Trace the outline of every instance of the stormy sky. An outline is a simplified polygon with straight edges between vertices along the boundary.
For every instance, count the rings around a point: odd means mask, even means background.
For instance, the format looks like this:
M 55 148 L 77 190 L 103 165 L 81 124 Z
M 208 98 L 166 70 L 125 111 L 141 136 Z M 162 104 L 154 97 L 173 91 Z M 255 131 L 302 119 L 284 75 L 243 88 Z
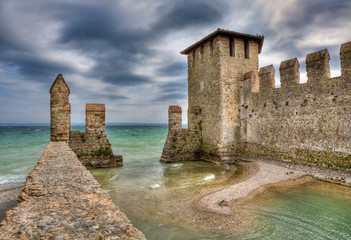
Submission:
M 49 102 L 49 90 L 58 73 L 62 73 L 71 90 L 70 100 L 72 107 L 72 122 L 84 123 L 86 103 L 105 103 L 107 110 L 107 122 L 167 123 L 168 105 L 179 105 L 183 107 L 183 121 L 186 121 L 187 93 L 187 58 L 178 52 L 219 28 L 256 35 L 260 34 L 265 36 L 263 48 L 260 58 L 260 67 L 273 64 L 276 70 L 276 85 L 279 86 L 279 65 L 281 61 L 297 57 L 299 61 L 302 81 L 306 80 L 305 61 L 306 54 L 327 48 L 331 57 L 331 76 L 340 76 L 339 50 L 342 43 L 351 41 L 351 1 L 347 0 L 226 0 L 108 0 L 89 0 L 75 1 L 71 0 L 43 1 L 0 0 L 0 123 L 44 123 L 50 121 Z

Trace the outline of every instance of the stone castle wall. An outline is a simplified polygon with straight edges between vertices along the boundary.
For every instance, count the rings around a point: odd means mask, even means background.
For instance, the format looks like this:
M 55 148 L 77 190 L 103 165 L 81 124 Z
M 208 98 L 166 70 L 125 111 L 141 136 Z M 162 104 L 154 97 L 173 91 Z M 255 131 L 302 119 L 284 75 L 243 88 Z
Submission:
M 324 50 L 306 55 L 307 84 L 300 84 L 299 62 L 296 58 L 282 62 L 279 68 L 281 87 L 275 89 L 275 70 L 273 65 L 258 69 L 258 55 L 262 46 L 259 37 L 243 34 L 236 39 L 237 33 L 219 30 L 214 33 L 210 34 L 213 38 L 206 37 L 182 52 L 188 55 L 188 94 L 189 98 L 188 129 L 180 128 L 176 131 L 170 128 L 161 161 L 204 160 L 223 163 L 238 161 L 241 155 L 268 157 L 281 160 L 298 161 L 311 164 L 344 168 L 351 168 L 351 60 L 351 42 L 343 44 L 340 51 L 341 76 L 336 78 L 330 78 L 329 55 L 328 51 Z M 198 143 L 194 145 L 189 145 L 185 154 L 183 145 L 188 142 L 188 138 L 182 135 L 195 136 L 195 127 L 201 122 Z M 192 112 L 195 108 L 201 110 L 198 119 L 193 118 Z M 175 117 L 170 115 L 170 121 Z M 227 33 L 235 37 L 231 38 Z
M 344 168 L 351 168 L 351 80 L 350 76 L 351 68 L 351 42 L 342 45 L 340 52 L 342 77 L 330 78 L 329 55 L 328 51 L 324 50 L 307 55 L 306 59 L 307 83 L 299 85 L 299 64 L 296 58 L 281 63 L 280 70 L 281 88 L 274 88 L 274 70 L 273 66 L 261 68 L 258 73 L 259 91 L 255 91 L 253 82 L 257 81 L 257 76 L 253 73 L 246 76 L 241 82 L 242 86 L 240 108 L 242 154 L 253 156 L 261 156 L 283 160 L 298 161 L 315 165 L 330 166 Z

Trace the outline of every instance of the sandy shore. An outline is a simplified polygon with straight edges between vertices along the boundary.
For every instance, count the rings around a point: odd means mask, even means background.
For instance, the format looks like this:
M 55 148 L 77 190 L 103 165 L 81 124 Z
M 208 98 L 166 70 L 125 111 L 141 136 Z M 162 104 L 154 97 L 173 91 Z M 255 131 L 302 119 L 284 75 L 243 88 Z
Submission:
M 306 173 L 301 171 L 292 171 L 286 168 L 266 163 L 261 162 L 257 162 L 258 167 L 258 171 L 255 175 L 243 182 L 230 186 L 218 191 L 209 194 L 198 201 L 198 207 L 205 211 L 217 213 L 224 214 L 232 215 L 235 210 L 231 206 L 234 202 L 244 198 L 246 199 L 250 196 L 261 187 L 275 184 L 281 182 L 301 177 L 306 175 Z
M 22 190 L 24 183 L 14 183 L 10 184 L 4 184 L 0 185 L 0 223 L 5 216 L 5 213 L 9 210 L 18 205 L 19 201 L 18 203 L 17 198 L 18 196 Z
M 245 172 L 240 182 L 237 182 L 225 187 L 205 193 L 172 205 L 175 215 L 182 215 L 183 220 L 189 225 L 193 224 L 199 228 L 209 231 L 235 230 L 249 225 L 252 219 L 243 209 L 250 208 L 250 204 L 255 204 L 253 200 L 257 198 L 254 198 L 270 188 L 278 188 L 282 191 L 301 184 L 311 184 L 319 180 L 326 181 L 342 185 L 351 186 L 351 171 L 347 171 L 331 169 L 292 163 L 286 163 L 279 161 L 260 159 L 250 159 L 250 161 L 238 163 L 244 166 Z

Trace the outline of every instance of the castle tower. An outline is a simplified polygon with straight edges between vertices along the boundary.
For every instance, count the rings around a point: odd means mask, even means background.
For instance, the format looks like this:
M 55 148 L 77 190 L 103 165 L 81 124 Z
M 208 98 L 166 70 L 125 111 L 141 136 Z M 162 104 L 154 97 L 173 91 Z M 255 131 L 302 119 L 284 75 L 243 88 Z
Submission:
M 70 128 L 71 106 L 69 102 L 69 98 L 70 90 L 62 75 L 63 74 L 59 74 L 50 89 L 50 105 L 51 125 L 50 130 L 51 128 L 51 141 L 64 141 L 68 142 L 69 138 Z
M 258 72 L 258 56 L 262 48 L 264 37 L 245 34 L 219 29 L 202 39 L 181 52 L 181 54 L 187 55 L 188 59 L 188 109 L 199 107 L 202 111 L 202 126 L 203 150 L 206 155 L 206 149 L 218 149 L 218 154 L 221 162 L 230 161 L 231 157 L 236 154 L 240 146 L 240 121 L 239 117 L 240 91 L 240 80 L 244 79 L 244 74 L 250 71 Z M 195 128 L 196 124 L 188 115 L 188 125 L 189 129 Z

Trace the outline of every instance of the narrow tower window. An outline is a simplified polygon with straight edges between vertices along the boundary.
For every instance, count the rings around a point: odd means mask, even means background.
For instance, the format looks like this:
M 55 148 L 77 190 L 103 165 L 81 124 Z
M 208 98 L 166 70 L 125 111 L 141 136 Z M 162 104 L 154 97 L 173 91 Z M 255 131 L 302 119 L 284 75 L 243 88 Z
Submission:
M 233 38 L 229 38 L 229 55 L 231 56 L 235 55 L 233 53 Z
M 247 40 L 246 39 L 244 43 L 245 53 L 245 58 L 247 59 L 251 58 L 249 56 L 249 41 Z
M 204 62 L 203 57 L 205 56 L 203 54 L 204 50 L 204 46 L 201 46 L 200 50 L 200 54 L 201 62 L 202 64 Z
M 210 57 L 213 57 L 213 41 L 210 41 Z
M 192 55 L 192 66 L 195 67 L 195 50 L 193 50 Z

